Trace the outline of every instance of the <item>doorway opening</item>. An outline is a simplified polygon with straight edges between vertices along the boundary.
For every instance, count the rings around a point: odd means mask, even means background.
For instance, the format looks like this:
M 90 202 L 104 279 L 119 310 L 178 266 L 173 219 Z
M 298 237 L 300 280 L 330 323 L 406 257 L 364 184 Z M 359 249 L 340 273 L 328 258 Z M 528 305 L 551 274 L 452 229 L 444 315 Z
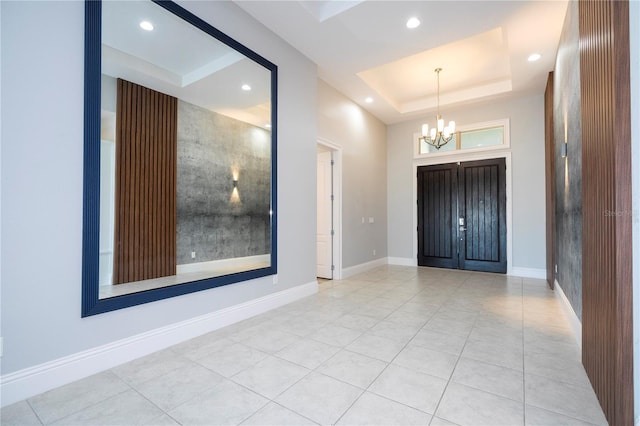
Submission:
M 342 171 L 342 150 L 340 146 L 326 140 L 319 139 L 317 145 L 317 277 L 321 279 L 342 279 L 342 260 L 341 256 L 342 246 L 342 229 L 341 225 L 342 219 L 341 211 L 342 201 L 341 193 Z
M 504 157 L 490 160 L 471 161 L 418 167 L 417 173 L 418 245 L 418 265 L 501 273 L 507 273 L 506 184 L 506 166 Z

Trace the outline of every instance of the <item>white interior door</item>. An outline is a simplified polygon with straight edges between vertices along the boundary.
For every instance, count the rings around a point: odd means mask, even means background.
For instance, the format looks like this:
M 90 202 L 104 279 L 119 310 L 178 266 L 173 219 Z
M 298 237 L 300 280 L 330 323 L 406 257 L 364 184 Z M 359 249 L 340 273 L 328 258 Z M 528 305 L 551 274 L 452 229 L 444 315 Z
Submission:
M 317 153 L 317 277 L 323 278 L 332 279 L 332 199 L 332 159 L 330 151 L 326 151 Z

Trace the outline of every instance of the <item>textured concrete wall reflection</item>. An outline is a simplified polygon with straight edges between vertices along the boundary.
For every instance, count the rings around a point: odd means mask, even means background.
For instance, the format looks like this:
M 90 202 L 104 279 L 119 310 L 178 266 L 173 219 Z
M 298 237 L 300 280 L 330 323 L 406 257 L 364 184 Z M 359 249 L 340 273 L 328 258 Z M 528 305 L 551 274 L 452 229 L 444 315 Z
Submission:
M 178 113 L 177 212 L 177 264 L 183 264 L 266 254 L 270 252 L 270 186 L 271 164 L 270 152 L 271 132 L 179 100 Z M 239 182 L 234 189 L 234 178 Z M 190 255 L 196 253 L 195 259 Z
M 581 319 L 582 313 L 582 148 L 580 88 L 579 39 L 578 16 L 578 2 L 570 2 L 565 19 L 562 36 L 560 41 L 554 76 L 554 110 L 556 201 L 556 260 L 558 267 L 557 280 L 570 302 L 577 316 Z M 567 158 L 561 158 L 561 145 L 567 141 Z

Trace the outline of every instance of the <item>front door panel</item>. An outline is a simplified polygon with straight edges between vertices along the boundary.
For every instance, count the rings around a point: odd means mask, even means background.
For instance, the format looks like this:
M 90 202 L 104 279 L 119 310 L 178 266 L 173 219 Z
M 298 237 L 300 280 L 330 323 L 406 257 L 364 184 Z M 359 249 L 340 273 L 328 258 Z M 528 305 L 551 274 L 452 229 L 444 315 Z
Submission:
M 458 269 L 505 273 L 507 268 L 506 249 L 506 200 L 505 161 L 503 157 L 497 159 L 419 167 L 417 176 L 418 182 L 418 265 Z

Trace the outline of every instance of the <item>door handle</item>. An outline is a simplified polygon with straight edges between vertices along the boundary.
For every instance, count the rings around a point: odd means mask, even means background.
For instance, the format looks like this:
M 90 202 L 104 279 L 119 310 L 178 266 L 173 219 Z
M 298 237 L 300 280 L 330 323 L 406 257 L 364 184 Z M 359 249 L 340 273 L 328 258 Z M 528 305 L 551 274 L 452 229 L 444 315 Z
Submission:
M 459 229 L 459 231 L 464 232 L 462 231 L 466 231 L 466 227 L 462 226 L 460 226 Z

